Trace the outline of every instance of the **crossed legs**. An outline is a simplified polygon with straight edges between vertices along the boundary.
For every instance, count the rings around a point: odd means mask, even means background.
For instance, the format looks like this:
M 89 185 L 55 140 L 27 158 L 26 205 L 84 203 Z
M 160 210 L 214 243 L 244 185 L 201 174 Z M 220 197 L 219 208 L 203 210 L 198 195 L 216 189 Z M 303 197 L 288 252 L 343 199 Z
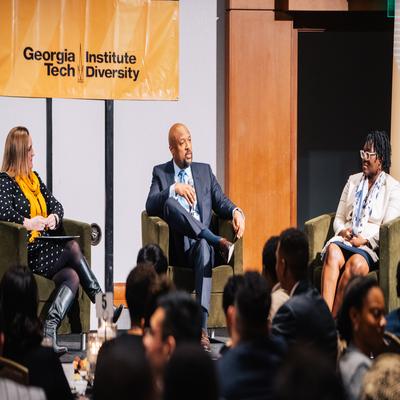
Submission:
M 334 317 L 336 318 L 342 304 L 345 289 L 351 277 L 358 275 L 364 276 L 368 274 L 369 268 L 368 264 L 364 257 L 358 254 L 353 254 L 346 262 L 342 250 L 338 245 L 331 243 L 328 247 L 323 266 L 321 285 L 322 296 L 325 300 Z

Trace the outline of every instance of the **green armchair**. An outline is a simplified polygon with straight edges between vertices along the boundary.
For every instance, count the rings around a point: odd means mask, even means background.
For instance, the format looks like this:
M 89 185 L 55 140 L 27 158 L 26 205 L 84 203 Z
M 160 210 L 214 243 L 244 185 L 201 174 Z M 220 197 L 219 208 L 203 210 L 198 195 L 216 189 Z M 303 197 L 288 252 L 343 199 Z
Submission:
M 396 274 L 398 266 L 400 262 L 400 217 L 381 225 L 380 230 L 380 254 L 379 269 L 369 273 L 369 275 L 374 277 L 378 282 L 384 293 L 386 305 L 389 311 L 400 307 L 400 302 L 397 297 L 396 284 Z M 321 251 L 325 243 L 334 235 L 333 228 L 333 224 L 335 213 L 330 213 L 319 216 L 310 220 L 305 223 L 305 233 L 307 234 L 309 242 L 309 270 L 310 278 L 318 289 L 320 289 L 322 268 Z
M 27 230 L 20 224 L 0 221 L 0 279 L 9 267 L 15 265 L 28 266 L 27 255 Z M 80 331 L 84 332 L 88 332 L 90 328 L 90 300 L 80 287 L 77 297 L 70 311 L 58 330 L 60 334 Z M 91 256 L 91 228 L 89 224 L 68 219 L 64 219 L 63 224 L 66 235 L 76 235 L 81 237 L 77 240 L 81 247 L 83 253 L 90 264 Z M 38 286 L 39 304 L 39 312 L 42 318 L 51 302 L 50 297 L 55 287 L 54 282 L 50 280 L 35 274 L 36 281 Z
M 235 250 L 229 265 L 220 265 L 213 268 L 210 313 L 208 323 L 209 328 L 218 328 L 226 326 L 225 317 L 222 306 L 223 289 L 230 276 L 243 273 L 243 240 L 241 239 L 235 243 Z M 144 210 L 141 217 L 142 221 L 142 246 L 153 243 L 159 245 L 169 259 L 169 228 L 166 222 L 157 217 L 149 217 Z M 192 269 L 183 267 L 169 266 L 167 273 L 178 289 L 182 289 L 194 294 L 194 274 Z M 225 237 L 229 240 L 233 240 L 234 235 L 231 221 L 220 219 L 215 215 L 213 215 L 213 226 L 219 227 L 217 233 L 221 236 Z

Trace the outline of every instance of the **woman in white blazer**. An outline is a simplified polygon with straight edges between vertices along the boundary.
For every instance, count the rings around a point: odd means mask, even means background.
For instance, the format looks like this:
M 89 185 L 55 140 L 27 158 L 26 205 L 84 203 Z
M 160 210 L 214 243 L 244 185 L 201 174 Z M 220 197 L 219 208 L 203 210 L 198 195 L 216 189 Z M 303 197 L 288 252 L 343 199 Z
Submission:
M 373 131 L 367 136 L 363 150 L 359 150 L 362 161 L 362 172 L 350 176 L 343 190 L 334 221 L 334 228 L 335 236 L 328 241 L 322 250 L 323 262 L 322 280 L 321 285 L 322 295 L 335 318 L 341 306 L 344 290 L 350 278 L 356 275 L 367 275 L 370 269 L 374 268 L 378 260 L 379 236 L 380 225 L 400 216 L 400 183 L 388 174 L 391 163 L 391 149 L 389 139 L 385 132 L 379 131 Z

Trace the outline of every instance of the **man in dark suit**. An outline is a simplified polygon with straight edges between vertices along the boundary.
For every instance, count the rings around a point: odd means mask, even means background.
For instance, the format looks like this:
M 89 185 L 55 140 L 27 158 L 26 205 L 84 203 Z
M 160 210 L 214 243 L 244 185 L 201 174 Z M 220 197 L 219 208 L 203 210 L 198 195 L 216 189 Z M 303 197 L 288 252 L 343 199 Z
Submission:
M 271 294 L 266 281 L 258 272 L 246 272 L 236 294 L 234 304 L 227 312 L 231 315 L 232 347 L 218 362 L 218 367 L 221 398 L 228 400 L 243 399 L 261 399 L 266 400 L 274 398 L 273 393 L 276 374 L 286 353 L 286 346 L 283 340 L 270 335 L 268 318 L 271 301 Z
M 192 149 L 191 134 L 185 125 L 178 123 L 172 126 L 169 131 L 169 146 L 173 159 L 166 163 L 154 167 L 152 181 L 146 204 L 146 211 L 151 216 L 157 216 L 163 219 L 168 223 L 170 230 L 170 264 L 178 266 L 185 266 L 193 268 L 195 273 L 195 283 L 197 298 L 203 309 L 203 328 L 207 328 L 207 318 L 210 300 L 212 268 L 215 264 L 215 248 L 219 251 L 227 263 L 233 254 L 234 245 L 225 239 L 214 234 L 211 229 L 212 210 L 220 217 L 232 220 L 236 235 L 239 239 L 243 234 L 245 225 L 242 211 L 231 202 L 224 194 L 209 165 L 201 163 L 192 163 Z
M 276 272 L 281 285 L 290 295 L 290 299 L 279 308 L 272 322 L 272 333 L 285 339 L 288 345 L 300 344 L 304 346 L 311 346 L 323 352 L 336 364 L 337 350 L 337 335 L 334 321 L 326 303 L 315 288 L 311 286 L 307 278 L 308 254 L 308 242 L 304 233 L 294 228 L 289 228 L 281 233 L 276 253 Z

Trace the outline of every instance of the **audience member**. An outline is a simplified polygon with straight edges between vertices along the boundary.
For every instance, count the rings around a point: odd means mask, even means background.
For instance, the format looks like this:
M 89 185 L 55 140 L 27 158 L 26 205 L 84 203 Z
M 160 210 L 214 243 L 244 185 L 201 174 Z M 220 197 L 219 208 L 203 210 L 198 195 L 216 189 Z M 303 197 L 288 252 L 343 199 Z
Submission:
M 124 347 L 129 354 L 138 346 L 143 347 L 143 343 L 142 339 L 144 334 L 145 322 L 151 312 L 153 297 L 156 291 L 158 277 L 152 264 L 139 264 L 131 270 L 126 281 L 126 299 L 130 316 L 131 324 L 131 328 L 125 333 L 123 333 L 108 342 L 109 351 L 112 352 L 111 348 L 114 346 Z
M 269 314 L 269 319 L 271 322 L 278 309 L 289 299 L 289 295 L 286 290 L 282 288 L 280 283 L 278 280 L 276 272 L 276 250 L 279 240 L 279 236 L 271 236 L 267 241 L 264 246 L 262 256 L 263 270 L 262 268 L 263 275 L 266 279 L 271 289 L 271 306 Z
M 45 393 L 42 388 L 35 387 L 22 385 L 8 378 L 7 375 L 9 375 L 5 370 L 5 368 L 0 366 L 0 399 L 5 400 L 46 400 Z M 3 353 L 4 341 L 5 336 L 4 334 L 3 317 L 0 309 L 0 357 Z
M 329 309 L 317 290 L 313 288 L 307 278 L 308 254 L 308 242 L 304 233 L 294 228 L 289 228 L 281 233 L 276 253 L 277 261 L 276 265 L 277 275 L 282 287 L 290 294 L 290 298 L 277 312 L 272 322 L 272 334 L 284 338 L 289 345 L 298 344 L 315 347 L 324 352 L 331 360 L 336 365 L 337 353 L 337 337 L 335 324 Z
M 377 282 L 371 278 L 358 276 L 352 279 L 347 286 L 338 319 L 338 329 L 341 336 L 348 344 L 347 348 L 341 357 L 339 363 L 340 373 L 350 400 L 359 398 L 362 380 L 366 372 L 370 367 L 372 362 L 370 356 L 380 354 L 384 349 L 384 343 L 383 336 L 386 323 L 384 316 L 385 309 L 384 296 Z
M 235 315 L 234 308 L 235 298 L 238 291 L 244 284 L 244 279 L 243 275 L 232 275 L 228 280 L 224 288 L 223 295 L 223 304 L 222 304 L 226 320 L 227 331 L 229 337 L 226 343 L 221 347 L 220 354 L 222 355 L 232 347 L 232 341 L 238 342 L 238 338 L 232 338 L 232 335 L 236 335 L 236 332 L 232 330 L 233 320 Z
M 136 400 L 155 400 L 155 393 L 154 380 L 150 364 L 146 357 L 143 346 L 137 341 L 132 341 L 128 352 L 124 343 L 108 341 L 104 343 L 99 352 L 97 360 L 93 392 L 93 400 L 108 400 L 112 399 L 125 400 L 135 399 Z
M 140 249 L 137 258 L 137 264 L 148 263 L 153 265 L 157 274 L 161 275 L 167 273 L 168 265 L 168 261 L 161 248 L 156 244 L 148 244 Z
M 158 306 L 150 319 L 150 327 L 147 331 L 143 339 L 147 354 L 155 372 L 157 388 L 160 392 L 162 389 L 162 382 L 165 365 L 170 358 L 176 347 L 184 343 L 199 343 L 201 336 L 201 320 L 202 318 L 200 305 L 187 293 L 180 291 L 176 291 L 167 294 L 159 299 Z
M 130 316 L 131 324 L 131 328 L 128 332 L 129 334 L 142 337 L 145 325 L 145 321 L 150 311 L 152 298 L 156 290 L 157 284 L 157 275 L 155 269 L 151 264 L 143 263 L 145 264 L 138 264 L 129 274 L 126 281 L 126 299 Z
M 72 399 L 72 395 L 67 381 L 59 360 L 53 349 L 41 346 L 42 336 L 42 326 L 37 314 L 38 302 L 37 285 L 32 273 L 27 267 L 14 267 L 7 270 L 0 283 L 0 303 L 4 321 L 4 331 L 5 337 L 4 356 L 17 362 L 27 367 L 29 371 L 29 381 L 31 385 L 43 388 L 48 400 Z
M 190 344 L 183 344 L 173 353 L 170 360 L 166 366 L 164 377 L 164 400 L 218 400 L 218 390 L 217 377 L 214 363 L 206 352 L 203 351 L 198 345 Z
M 400 337 L 400 308 L 397 308 L 390 312 L 386 317 L 387 322 L 386 329 L 388 331 L 399 337 Z M 397 290 L 397 297 L 399 297 L 400 299 L 400 265 L 398 265 L 397 270 L 396 276 L 397 284 L 396 288 Z
M 270 292 L 265 279 L 258 272 L 247 272 L 244 276 L 243 286 L 237 292 L 233 311 L 234 315 L 232 326 L 232 337 L 234 338 L 232 347 L 218 362 L 220 393 L 221 397 L 227 400 L 234 399 L 272 399 L 273 384 L 277 368 L 281 363 L 285 350 L 284 344 L 276 338 L 270 338 L 268 317 L 271 300 Z
M 400 399 L 400 355 L 396 354 L 382 354 L 373 362 L 371 367 L 365 374 L 362 387 L 360 399 L 363 400 L 396 400 Z
M 346 400 L 346 394 L 342 382 L 336 372 L 336 369 L 323 353 L 309 347 L 305 348 L 294 347 L 277 374 L 275 400 Z

